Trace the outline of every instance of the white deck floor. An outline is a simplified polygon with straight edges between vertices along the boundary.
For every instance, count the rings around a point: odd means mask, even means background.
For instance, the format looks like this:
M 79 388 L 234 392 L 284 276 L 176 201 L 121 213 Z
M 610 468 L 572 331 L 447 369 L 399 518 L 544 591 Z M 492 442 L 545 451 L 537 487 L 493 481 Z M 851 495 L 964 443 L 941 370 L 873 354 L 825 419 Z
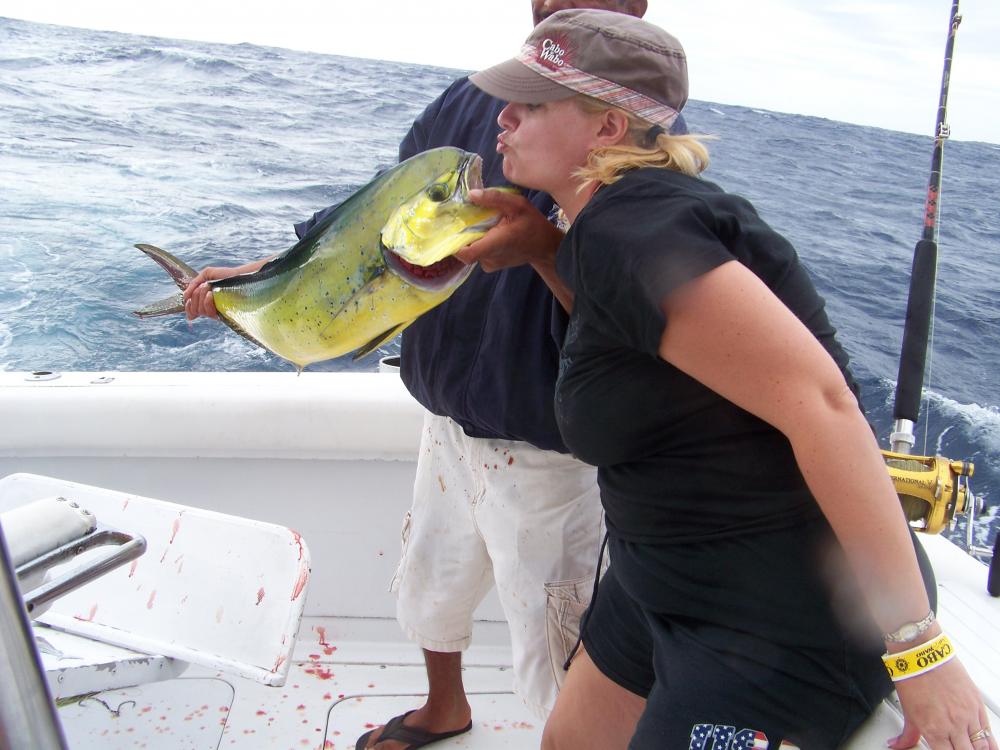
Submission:
M 160 748 L 202 750 L 221 748 L 296 750 L 351 750 L 362 732 L 422 703 L 427 683 L 419 649 L 402 641 L 396 622 L 388 619 L 306 617 L 302 622 L 287 682 L 283 687 L 271 687 L 193 666 L 179 677 L 120 691 L 110 691 L 60 707 L 59 713 L 71 749 Z M 473 732 L 434 745 L 440 748 L 475 748 L 479 750 L 505 750 L 538 748 L 543 723 L 528 712 L 513 692 L 506 627 L 502 622 L 477 622 L 473 646 L 465 655 L 464 681 L 473 707 Z M 929 541 L 940 583 L 940 616 L 960 653 L 974 652 L 980 657 L 965 664 L 987 696 L 993 728 L 1000 726 L 996 700 L 1000 692 L 1000 644 L 989 640 L 1000 612 L 1000 600 L 987 597 L 978 582 L 957 574 L 969 561 L 942 539 Z M 886 704 L 845 750 L 874 750 L 884 748 L 886 740 L 901 729 L 901 717 L 894 707 Z
M 305 618 L 302 625 L 287 683 L 282 687 L 271 687 L 194 667 L 180 677 L 125 690 L 110 691 L 60 708 L 59 713 L 70 748 L 166 748 L 177 749 L 242 748 L 352 750 L 357 737 L 368 729 L 422 703 L 427 681 L 418 648 L 400 642 L 396 623 L 384 620 L 341 620 L 330 618 Z M 503 750 L 538 747 L 543 723 L 531 715 L 511 690 L 512 676 L 504 624 L 477 623 L 476 639 L 488 644 L 474 646 L 466 653 L 464 678 L 473 708 L 474 722 L 471 733 L 438 744 L 434 747 Z

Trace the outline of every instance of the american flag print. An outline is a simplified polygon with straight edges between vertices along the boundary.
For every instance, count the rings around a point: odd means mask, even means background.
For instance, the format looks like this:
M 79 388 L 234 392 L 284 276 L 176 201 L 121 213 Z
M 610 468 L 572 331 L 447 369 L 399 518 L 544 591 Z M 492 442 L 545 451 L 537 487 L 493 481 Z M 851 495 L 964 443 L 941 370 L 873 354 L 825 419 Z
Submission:
M 737 733 L 734 726 L 707 724 L 697 724 L 692 727 L 689 745 L 689 750 L 768 750 L 769 742 L 766 735 L 762 731 L 751 729 L 742 729 Z M 799 750 L 794 746 L 788 745 L 787 750 Z M 782 747 L 787 747 L 783 742 Z
M 765 734 L 759 730 L 749 729 L 743 729 L 734 736 L 730 750 L 766 750 L 769 746 L 769 742 Z
M 707 745 L 715 726 L 714 724 L 697 724 L 693 726 L 690 737 L 689 750 L 706 750 Z

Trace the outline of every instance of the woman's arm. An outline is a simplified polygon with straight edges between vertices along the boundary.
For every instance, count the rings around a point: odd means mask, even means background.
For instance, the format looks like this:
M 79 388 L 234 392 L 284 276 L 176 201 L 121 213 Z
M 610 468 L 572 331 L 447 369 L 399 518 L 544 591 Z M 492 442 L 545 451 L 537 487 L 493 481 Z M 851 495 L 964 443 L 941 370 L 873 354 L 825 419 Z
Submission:
M 667 322 L 659 347 L 661 357 L 730 401 L 774 426 L 788 438 L 803 476 L 842 545 L 873 616 L 883 632 L 892 632 L 904 623 L 920 620 L 930 609 L 902 510 L 869 426 L 835 362 L 808 329 L 748 268 L 733 260 L 679 287 L 662 302 Z M 934 748 L 971 747 L 967 736 L 988 724 L 977 690 L 956 659 L 941 667 L 898 684 L 908 726 L 897 742 L 915 742 L 913 735 L 919 730 Z M 936 624 L 927 636 L 940 632 Z

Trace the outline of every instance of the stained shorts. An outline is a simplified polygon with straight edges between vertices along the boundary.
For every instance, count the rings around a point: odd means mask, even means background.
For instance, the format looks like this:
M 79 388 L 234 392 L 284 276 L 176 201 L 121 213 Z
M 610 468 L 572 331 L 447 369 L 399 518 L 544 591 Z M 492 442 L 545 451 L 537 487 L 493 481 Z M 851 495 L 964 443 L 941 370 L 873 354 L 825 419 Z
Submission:
M 892 689 L 878 655 L 844 645 L 841 649 L 787 648 L 742 629 L 651 611 L 629 594 L 631 583 L 622 582 L 615 561 L 616 543 L 611 540 L 612 562 L 585 617 L 583 642 L 593 663 L 611 680 L 648 701 L 628 748 L 634 750 L 681 748 L 704 750 L 721 747 L 822 750 L 840 747 Z
M 424 423 L 412 507 L 404 520 L 402 556 L 390 588 L 397 593 L 397 618 L 406 635 L 424 649 L 440 652 L 462 651 L 470 645 L 474 611 L 495 584 L 510 629 L 515 690 L 534 713 L 543 718 L 551 711 L 563 674 L 562 665 L 576 641 L 580 617 L 589 601 L 599 546 L 603 533 L 603 519 L 594 469 L 567 455 L 538 449 L 524 442 L 471 438 L 452 420 L 427 413 Z

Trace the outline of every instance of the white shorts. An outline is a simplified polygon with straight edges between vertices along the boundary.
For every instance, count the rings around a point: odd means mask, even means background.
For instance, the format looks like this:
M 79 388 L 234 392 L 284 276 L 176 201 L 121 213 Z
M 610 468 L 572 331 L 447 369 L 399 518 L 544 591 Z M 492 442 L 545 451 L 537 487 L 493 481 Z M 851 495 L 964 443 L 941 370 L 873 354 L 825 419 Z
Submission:
M 563 674 L 563 663 L 577 640 L 579 619 L 589 600 L 604 528 L 595 469 L 565 454 L 541 450 L 523 442 L 469 438 L 453 420 L 429 414 L 425 417 L 416 477 L 413 504 L 404 521 L 402 557 L 390 588 L 398 594 L 397 617 L 406 634 L 424 649 L 440 652 L 462 651 L 471 643 L 473 613 L 495 582 L 510 631 L 516 692 L 535 713 L 544 718 L 552 709 Z

